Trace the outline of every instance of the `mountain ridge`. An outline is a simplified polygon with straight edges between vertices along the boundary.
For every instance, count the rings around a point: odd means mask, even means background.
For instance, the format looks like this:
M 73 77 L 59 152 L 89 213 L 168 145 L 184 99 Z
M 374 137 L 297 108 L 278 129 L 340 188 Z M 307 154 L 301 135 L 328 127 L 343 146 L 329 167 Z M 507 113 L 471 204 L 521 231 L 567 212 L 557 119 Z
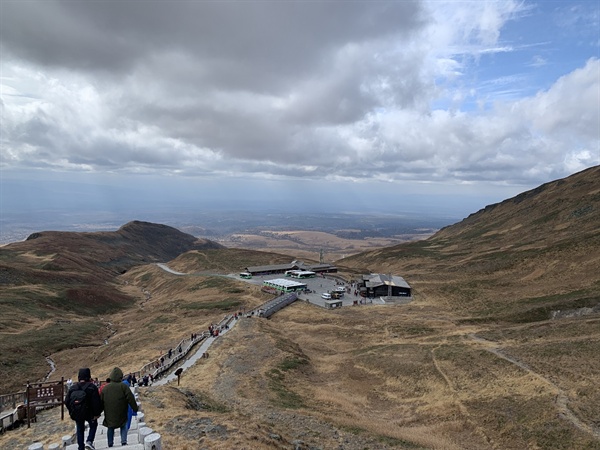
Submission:
M 515 231 L 528 225 L 532 230 L 548 233 L 545 240 L 567 238 L 573 231 L 572 226 L 579 226 L 577 233 L 596 233 L 598 229 L 598 222 L 600 215 L 600 166 L 595 166 L 572 175 L 566 178 L 549 182 L 501 202 L 489 205 L 455 224 L 445 227 L 430 238 L 434 240 L 452 236 L 457 237 L 484 221 L 486 229 L 494 228 L 497 234 L 501 234 L 501 230 L 511 230 Z M 519 223 L 511 223 L 511 219 L 515 222 L 514 216 L 518 216 Z M 514 217 L 505 217 L 506 209 Z M 560 208 L 568 204 L 568 209 Z
M 478 317 L 498 318 L 524 314 L 523 321 L 532 313 L 538 319 L 549 318 L 552 310 L 589 307 L 595 307 L 600 301 L 600 165 L 562 179 L 551 182 L 507 200 L 484 208 L 461 221 L 440 230 L 428 239 L 364 253 L 344 259 L 338 262 L 358 270 L 388 273 L 397 272 L 416 283 L 417 289 L 422 278 L 432 287 L 436 282 L 436 272 L 444 279 L 453 278 L 444 287 L 448 292 L 448 307 L 452 308 L 452 297 L 459 307 L 454 310 Z M 481 298 L 469 304 L 460 299 L 471 292 L 475 286 Z M 524 305 L 528 302 L 536 304 L 530 308 Z M 490 314 L 494 307 L 499 315 Z M 481 306 L 487 300 L 489 308 Z
M 403 305 L 358 305 L 328 311 L 305 302 L 296 302 L 268 319 L 246 318 L 214 343 L 210 357 L 184 371 L 180 385 L 142 389 L 152 428 L 164 437 L 164 448 L 257 448 L 344 448 L 348 450 L 406 448 L 447 448 L 473 450 L 488 448 L 598 448 L 600 432 L 596 413 L 600 398 L 597 376 L 600 371 L 600 271 L 599 168 L 593 168 L 485 208 L 423 240 L 363 253 L 335 262 L 346 278 L 369 272 L 401 274 L 413 288 L 413 302 Z M 105 269 L 107 278 L 74 269 L 80 256 L 71 251 L 58 256 L 47 250 L 36 253 L 34 244 L 42 235 L 21 248 L 21 268 L 29 264 L 45 277 L 68 276 L 70 285 L 61 286 L 70 295 L 55 296 L 49 283 L 29 286 L 0 285 L 4 314 L 0 319 L 0 331 L 6 331 L 11 319 L 24 319 L 8 330 L 12 340 L 0 340 L 0 378 L 38 373 L 44 359 L 38 354 L 28 354 L 28 348 L 44 349 L 64 375 L 86 365 L 102 378 L 117 364 L 126 371 L 137 370 L 186 336 L 218 321 L 223 314 L 256 307 L 268 298 L 258 287 L 224 275 L 238 264 L 273 263 L 287 256 L 245 250 L 210 248 L 188 251 L 172 259 L 173 267 L 191 275 L 178 276 L 165 272 L 152 263 L 155 253 L 148 252 L 147 260 L 120 273 L 110 266 L 86 266 L 100 272 Z M 196 434 L 200 414 L 225 431 L 218 436 Z M 58 308 L 76 302 L 87 305 L 86 318 Z M 188 406 L 196 398 L 218 407 L 212 410 Z M 140 224 L 132 223 L 123 231 L 137 240 Z M 93 309 L 100 288 L 106 301 L 116 302 Z M 0 263 L 12 268 L 9 253 L 0 251 Z M 97 285 L 85 285 L 87 277 L 97 277 Z M 106 293 L 107 285 L 120 295 L 121 299 Z M 118 243 L 121 238 L 114 234 L 107 237 Z M 83 356 L 77 348 L 88 344 Z M 60 316 L 60 325 L 48 322 Z M 51 307 L 61 315 L 48 315 Z M 6 303 L 9 293 L 16 301 Z M 104 338 L 109 345 L 97 345 Z
M 223 248 L 223 246 L 210 240 L 198 238 L 169 226 L 141 221 L 131 221 L 120 227 L 117 231 L 83 232 L 46 231 L 32 233 L 25 241 L 5 245 L 7 251 L 15 250 L 22 251 L 32 250 L 41 254 L 49 254 L 53 252 L 78 253 L 78 262 L 85 260 L 91 263 L 120 272 L 134 265 L 143 263 L 167 261 L 174 258 L 187 251 L 195 250 Z M 78 269 L 66 260 L 53 262 L 58 266 L 53 270 L 66 269 Z

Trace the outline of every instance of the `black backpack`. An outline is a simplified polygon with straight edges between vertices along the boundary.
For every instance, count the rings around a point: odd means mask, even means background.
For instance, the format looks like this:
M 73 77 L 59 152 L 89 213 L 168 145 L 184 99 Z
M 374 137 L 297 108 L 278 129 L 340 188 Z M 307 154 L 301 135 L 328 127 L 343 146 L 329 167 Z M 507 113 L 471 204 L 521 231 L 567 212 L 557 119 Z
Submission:
M 70 416 L 72 420 L 79 421 L 84 421 L 87 416 L 88 405 L 86 387 L 87 389 L 87 383 L 83 386 L 79 384 L 74 385 L 70 392 L 69 401 L 67 407 Z

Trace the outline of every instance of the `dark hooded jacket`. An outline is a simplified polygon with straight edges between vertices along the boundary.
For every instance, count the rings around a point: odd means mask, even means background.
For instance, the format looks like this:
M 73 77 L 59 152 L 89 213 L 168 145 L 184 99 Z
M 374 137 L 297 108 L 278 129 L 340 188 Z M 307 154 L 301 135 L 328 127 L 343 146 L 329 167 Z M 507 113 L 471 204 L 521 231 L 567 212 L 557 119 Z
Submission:
M 123 373 L 120 368 L 115 367 L 111 372 L 109 377 L 111 381 L 102 389 L 101 396 L 102 404 L 104 412 L 104 417 L 103 425 L 112 428 L 119 428 L 127 423 L 128 415 L 128 405 L 136 412 L 138 411 L 138 406 L 134 396 L 131 390 L 126 384 L 122 383 Z
M 64 402 L 68 409 L 69 407 L 72 393 L 76 390 L 80 389 L 86 391 L 86 400 L 87 406 L 84 420 L 90 421 L 92 419 L 101 415 L 102 411 L 101 399 L 96 385 L 91 382 L 91 373 L 89 368 L 83 368 L 79 370 L 78 378 L 78 382 L 73 384 L 67 394 Z

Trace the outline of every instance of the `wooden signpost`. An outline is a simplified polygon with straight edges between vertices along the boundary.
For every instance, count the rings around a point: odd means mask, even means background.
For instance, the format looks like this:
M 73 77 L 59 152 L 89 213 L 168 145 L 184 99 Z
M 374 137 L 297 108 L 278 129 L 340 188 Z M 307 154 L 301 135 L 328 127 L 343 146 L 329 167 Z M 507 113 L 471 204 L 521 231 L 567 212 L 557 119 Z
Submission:
M 60 381 L 36 383 L 34 384 L 27 383 L 26 388 L 26 399 L 27 421 L 27 425 L 29 429 L 32 415 L 34 416 L 37 407 L 42 406 L 61 405 L 61 420 L 64 420 L 64 377 L 61 377 Z
M 178 383 L 178 387 L 180 382 L 180 377 L 183 371 L 183 368 L 179 367 L 181 368 L 178 368 L 175 372 L 176 377 L 177 375 Z

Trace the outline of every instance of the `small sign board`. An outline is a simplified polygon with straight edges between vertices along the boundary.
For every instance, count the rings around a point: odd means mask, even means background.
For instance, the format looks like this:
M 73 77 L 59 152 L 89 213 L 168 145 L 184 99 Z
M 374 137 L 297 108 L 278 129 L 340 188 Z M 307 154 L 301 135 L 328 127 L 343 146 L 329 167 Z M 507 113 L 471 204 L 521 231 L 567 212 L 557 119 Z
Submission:
M 62 402 L 64 391 L 63 385 L 59 382 L 58 384 L 54 383 L 52 384 L 42 383 L 34 385 L 29 385 L 27 391 L 27 399 L 29 404 L 36 403 L 45 404 Z
M 37 406 L 61 405 L 61 420 L 64 420 L 64 401 L 65 395 L 64 384 L 64 380 L 62 377 L 61 380 L 53 382 L 46 382 L 31 384 L 27 383 L 26 396 L 27 406 L 29 410 L 33 409 L 32 413 Z M 30 425 L 30 417 L 32 414 L 28 414 L 28 428 Z
M 180 377 L 183 371 L 183 368 L 179 367 L 174 373 L 177 377 L 178 383 L 178 387 L 180 382 Z

